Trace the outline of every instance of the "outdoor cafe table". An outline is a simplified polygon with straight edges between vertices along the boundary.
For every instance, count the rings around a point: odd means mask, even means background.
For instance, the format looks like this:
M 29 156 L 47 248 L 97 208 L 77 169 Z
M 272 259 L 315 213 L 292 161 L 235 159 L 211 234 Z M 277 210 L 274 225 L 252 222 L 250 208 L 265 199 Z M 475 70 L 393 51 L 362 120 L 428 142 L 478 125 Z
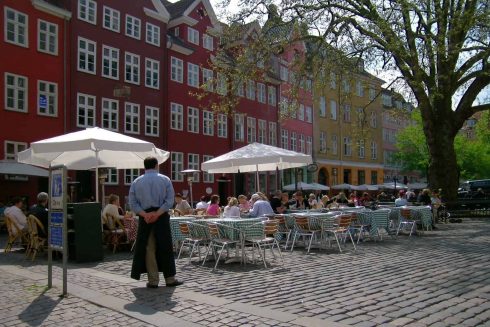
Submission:
M 430 206 L 405 206 L 403 207 L 397 207 L 391 208 L 390 219 L 396 221 L 400 221 L 400 213 L 402 208 L 406 209 L 410 209 L 411 215 L 412 220 L 418 220 L 422 223 L 422 228 L 427 229 L 432 226 L 432 211 Z
M 380 209 L 375 211 L 367 210 L 357 212 L 357 218 L 361 224 L 370 226 L 370 230 L 369 230 L 371 238 L 378 236 L 381 238 L 378 230 L 383 229 L 388 232 L 390 218 L 389 217 L 390 213 L 390 209 Z

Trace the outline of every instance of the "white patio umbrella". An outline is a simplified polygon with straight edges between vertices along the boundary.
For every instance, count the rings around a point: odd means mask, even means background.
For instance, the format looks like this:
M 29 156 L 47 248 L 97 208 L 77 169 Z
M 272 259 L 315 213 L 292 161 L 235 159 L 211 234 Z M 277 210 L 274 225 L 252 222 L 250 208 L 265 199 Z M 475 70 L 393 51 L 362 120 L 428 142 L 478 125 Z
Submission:
M 379 189 L 384 189 L 397 190 L 406 189 L 408 188 L 407 185 L 406 185 L 402 183 L 396 183 L 396 186 L 394 182 L 387 182 L 389 183 L 379 184 L 377 185 Z
M 155 156 L 160 164 L 168 159 L 169 152 L 156 148 L 153 143 L 142 140 L 100 128 L 95 127 L 31 143 L 31 147 L 23 151 L 18 154 L 18 161 L 24 163 L 30 164 L 46 168 L 57 165 L 65 165 L 67 169 L 76 170 L 86 170 L 95 168 L 96 176 L 96 199 L 98 202 L 98 168 L 103 167 L 122 169 L 144 168 L 143 159 L 149 156 Z
M 310 185 L 314 188 L 311 190 L 321 190 L 319 191 L 326 190 L 330 190 L 330 187 L 329 187 L 325 185 L 313 182 L 314 183 L 310 183 Z
M 201 170 L 211 173 L 229 173 L 252 172 L 256 172 L 257 188 L 259 188 L 258 177 L 258 172 L 263 171 L 272 171 L 305 166 L 312 163 L 312 157 L 309 155 L 272 146 L 259 143 L 252 143 L 232 151 L 207 161 L 201 164 Z
M 410 189 L 418 190 L 419 189 L 423 189 L 427 188 L 428 184 L 423 182 L 418 182 L 414 183 L 408 183 L 407 186 Z
M 0 160 L 0 174 L 19 175 L 37 176 L 44 177 L 48 177 L 49 173 L 47 170 L 34 166 L 27 164 L 22 163 L 12 160 Z
M 354 189 L 354 187 L 353 185 L 344 183 L 345 184 L 339 184 L 331 186 L 331 189 L 338 190 L 345 190 L 343 189 L 349 190 Z
M 378 186 L 376 185 L 362 184 L 356 187 L 357 190 L 366 191 L 376 191 L 378 190 Z
M 314 190 L 314 186 L 311 184 L 310 184 L 303 182 L 297 182 L 299 183 L 294 183 L 283 186 L 283 188 L 282 189 L 287 191 L 306 190 Z

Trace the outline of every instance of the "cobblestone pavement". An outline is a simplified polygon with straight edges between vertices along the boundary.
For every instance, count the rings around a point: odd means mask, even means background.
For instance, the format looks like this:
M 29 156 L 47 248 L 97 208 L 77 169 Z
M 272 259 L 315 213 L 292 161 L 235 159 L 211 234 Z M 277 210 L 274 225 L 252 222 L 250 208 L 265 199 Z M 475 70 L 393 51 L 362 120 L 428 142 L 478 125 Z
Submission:
M 381 242 L 368 241 L 360 244 L 356 253 L 351 249 L 341 254 L 333 249 L 321 250 L 315 249 L 308 255 L 299 247 L 283 253 L 285 262 L 283 267 L 275 263 L 272 268 L 266 269 L 261 265 L 220 264 L 216 273 L 211 270 L 214 261 L 202 267 L 183 258 L 177 262 L 178 277 L 186 281 L 184 285 L 173 290 L 162 287 L 155 290 L 145 289 L 145 281 L 130 280 L 131 253 L 123 251 L 113 254 L 107 251 L 103 262 L 88 264 L 70 263 L 68 273 L 68 298 L 59 298 L 60 288 L 46 290 L 46 258 L 41 255 L 33 262 L 26 260 L 22 251 L 0 255 L 0 326 L 78 325 L 179 326 L 473 326 L 490 326 L 490 220 L 467 220 L 460 224 L 439 225 L 439 229 L 416 237 L 401 236 L 396 240 L 388 238 Z M 58 266 L 53 271 L 56 279 L 61 280 L 61 270 Z M 0 247 L 5 241 L 4 233 L 0 238 Z

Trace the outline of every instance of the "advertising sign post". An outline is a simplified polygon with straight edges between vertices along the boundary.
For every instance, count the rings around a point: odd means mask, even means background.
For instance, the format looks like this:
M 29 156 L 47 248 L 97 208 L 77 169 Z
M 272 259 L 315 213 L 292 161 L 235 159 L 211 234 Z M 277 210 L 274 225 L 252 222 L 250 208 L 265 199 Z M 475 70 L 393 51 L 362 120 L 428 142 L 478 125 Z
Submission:
M 49 189 L 49 196 L 50 200 L 49 207 L 48 230 L 48 287 L 52 288 L 52 263 L 53 265 L 52 254 L 53 250 L 61 252 L 63 259 L 62 267 L 63 271 L 63 296 L 67 294 L 67 259 L 68 255 L 67 234 L 67 171 L 65 166 L 54 166 L 50 168 Z

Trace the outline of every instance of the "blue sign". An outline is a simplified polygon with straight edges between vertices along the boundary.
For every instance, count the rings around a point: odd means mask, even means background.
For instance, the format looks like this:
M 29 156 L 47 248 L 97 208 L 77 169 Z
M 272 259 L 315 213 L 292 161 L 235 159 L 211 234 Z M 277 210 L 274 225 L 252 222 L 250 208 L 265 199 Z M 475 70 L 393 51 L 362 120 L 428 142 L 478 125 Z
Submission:
M 51 224 L 63 224 L 63 212 L 51 212 Z
M 63 249 L 63 212 L 51 212 L 51 219 L 49 229 L 50 227 L 50 238 L 49 242 L 51 247 L 59 249 Z
M 47 107 L 47 99 L 45 95 L 40 95 L 39 98 L 39 108 L 44 109 L 48 108 Z

